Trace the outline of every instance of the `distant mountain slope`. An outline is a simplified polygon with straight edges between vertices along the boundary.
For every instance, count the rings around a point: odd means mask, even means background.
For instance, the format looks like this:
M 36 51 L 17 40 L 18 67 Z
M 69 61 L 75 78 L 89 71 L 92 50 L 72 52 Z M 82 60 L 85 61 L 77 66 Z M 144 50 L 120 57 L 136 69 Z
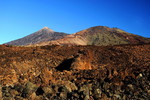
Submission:
M 27 36 L 20 39 L 15 40 L 7 43 L 5 44 L 14 45 L 26 45 L 37 44 L 35 43 L 50 41 L 59 39 L 65 37 L 67 34 L 68 36 L 68 34 L 60 32 L 56 32 L 52 30 L 47 27 L 45 27 L 40 30 L 32 34 Z
M 42 42 L 35 45 L 39 46 L 55 44 L 60 45 L 112 45 L 129 44 L 139 44 L 150 43 L 150 39 L 148 38 L 144 38 L 144 37 L 132 34 L 129 33 L 124 31 L 117 28 L 111 28 L 103 26 L 95 26 L 97 27 L 92 27 L 81 31 L 67 36 L 61 39 L 56 40 L 47 42 Z

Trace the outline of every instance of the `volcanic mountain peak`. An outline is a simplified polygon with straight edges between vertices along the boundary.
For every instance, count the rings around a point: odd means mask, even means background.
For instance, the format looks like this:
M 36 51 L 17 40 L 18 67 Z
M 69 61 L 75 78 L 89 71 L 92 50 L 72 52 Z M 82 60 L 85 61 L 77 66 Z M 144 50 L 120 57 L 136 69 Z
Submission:
M 17 40 L 12 41 L 5 44 L 14 45 L 28 45 L 35 44 L 41 42 L 45 42 L 59 39 L 65 37 L 67 34 L 68 36 L 68 34 L 60 32 L 56 32 L 51 29 L 47 27 L 45 27 L 41 29 L 40 30 L 29 35 L 24 37 Z
M 41 31 L 52 32 L 56 32 L 51 29 L 47 27 L 43 27 L 43 28 L 38 31 Z
M 44 27 L 41 29 L 51 29 L 48 27 Z

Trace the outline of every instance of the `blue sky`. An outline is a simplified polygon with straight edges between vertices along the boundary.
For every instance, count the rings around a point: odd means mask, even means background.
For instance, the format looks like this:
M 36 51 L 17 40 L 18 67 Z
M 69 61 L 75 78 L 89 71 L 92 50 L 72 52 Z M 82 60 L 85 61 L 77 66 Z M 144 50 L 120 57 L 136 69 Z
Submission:
M 23 37 L 32 33 L 46 26 L 54 30 L 55 31 L 69 33 L 74 33 L 87 28 L 95 26 L 100 26 L 117 27 L 131 33 L 140 35 L 146 37 L 150 37 L 150 0 L 0 0 L 0 44 L 13 40 Z

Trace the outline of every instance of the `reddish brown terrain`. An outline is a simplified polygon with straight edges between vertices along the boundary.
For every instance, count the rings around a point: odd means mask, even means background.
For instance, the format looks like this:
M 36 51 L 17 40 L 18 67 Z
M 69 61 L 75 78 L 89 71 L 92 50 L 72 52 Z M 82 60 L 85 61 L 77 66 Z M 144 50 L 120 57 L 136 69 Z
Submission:
M 32 47 L 22 47 L 2 45 L 0 47 L 0 99 L 3 100 L 149 100 L 150 96 L 150 44 L 142 44 L 138 45 L 129 45 L 107 46 L 62 46 L 54 45 L 50 46 Z

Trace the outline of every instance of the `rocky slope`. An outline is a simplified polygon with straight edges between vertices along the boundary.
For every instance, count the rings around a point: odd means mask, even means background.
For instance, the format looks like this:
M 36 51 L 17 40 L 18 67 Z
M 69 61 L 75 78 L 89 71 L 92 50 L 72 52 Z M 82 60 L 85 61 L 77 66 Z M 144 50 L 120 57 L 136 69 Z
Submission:
M 68 34 L 60 32 L 56 32 L 52 30 L 47 27 L 45 27 L 40 30 L 34 33 L 32 33 L 32 34 L 17 40 L 12 41 L 5 44 L 14 45 L 26 45 L 37 44 L 35 43 L 50 41 L 59 39 L 65 37 L 67 34 L 68 36 Z
M 50 45 L 54 44 L 61 45 L 99 45 L 97 46 L 106 45 L 104 46 L 108 45 L 112 45 L 129 44 L 139 44 L 150 43 L 150 39 L 149 38 L 145 38 L 137 35 L 131 34 L 122 30 L 121 30 L 117 28 L 111 28 L 103 26 L 95 26 L 97 27 L 92 27 L 81 31 L 67 36 L 61 39 L 56 40 L 47 42 L 44 42 L 36 44 L 37 46 Z
M 0 46 L 0 99 L 7 100 L 70 100 L 148 100 L 150 97 L 150 44 L 146 44 L 142 45 L 133 45 L 111 46 L 67 46 L 69 45 L 61 46 L 52 45 L 54 46 L 31 47 L 20 47 L 10 46 L 4 45 Z

